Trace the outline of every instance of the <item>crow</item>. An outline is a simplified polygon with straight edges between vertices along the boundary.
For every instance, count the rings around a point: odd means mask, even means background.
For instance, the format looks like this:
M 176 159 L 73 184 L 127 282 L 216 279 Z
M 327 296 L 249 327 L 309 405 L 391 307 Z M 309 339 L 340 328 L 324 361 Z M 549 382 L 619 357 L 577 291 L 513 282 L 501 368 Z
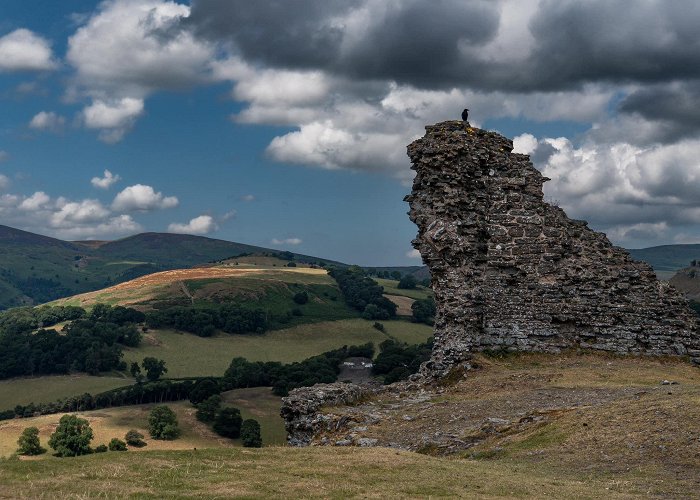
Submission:
M 461 117 L 464 122 L 467 122 L 468 120 L 468 112 L 469 110 L 465 108 L 462 112 Z

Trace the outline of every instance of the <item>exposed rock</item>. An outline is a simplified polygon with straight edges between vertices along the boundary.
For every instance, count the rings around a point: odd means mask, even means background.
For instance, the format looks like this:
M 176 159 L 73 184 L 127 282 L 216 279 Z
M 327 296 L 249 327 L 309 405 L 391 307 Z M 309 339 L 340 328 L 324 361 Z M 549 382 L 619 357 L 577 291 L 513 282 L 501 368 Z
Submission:
M 285 422 L 285 427 L 288 437 L 288 443 L 293 446 L 308 446 L 314 437 L 326 431 L 336 431 L 347 426 L 351 422 L 349 418 L 321 413 L 322 406 L 340 406 L 349 404 L 359 400 L 372 391 L 367 387 L 345 383 L 334 383 L 332 384 L 318 384 L 312 387 L 306 387 L 293 390 L 288 397 L 283 398 L 281 411 L 281 415 Z M 347 445 L 341 440 L 335 444 L 341 446 Z
M 696 330 L 696 319 L 685 298 L 672 287 L 657 280 L 651 267 L 633 260 L 625 250 L 612 245 L 604 234 L 589 229 L 586 222 L 569 219 L 561 208 L 544 203 L 542 186 L 546 179 L 533 166 L 527 155 L 513 153 L 512 141 L 498 134 L 470 127 L 456 120 L 426 127 L 426 135 L 407 146 L 416 175 L 412 193 L 405 198 L 410 204 L 410 219 L 418 225 L 418 235 L 413 243 L 430 269 L 437 307 L 434 354 L 422 369 L 425 375 L 444 376 L 458 366 L 468 365 L 471 351 L 489 349 L 554 352 L 573 347 L 601 350 L 622 354 L 679 355 L 700 356 L 700 338 Z

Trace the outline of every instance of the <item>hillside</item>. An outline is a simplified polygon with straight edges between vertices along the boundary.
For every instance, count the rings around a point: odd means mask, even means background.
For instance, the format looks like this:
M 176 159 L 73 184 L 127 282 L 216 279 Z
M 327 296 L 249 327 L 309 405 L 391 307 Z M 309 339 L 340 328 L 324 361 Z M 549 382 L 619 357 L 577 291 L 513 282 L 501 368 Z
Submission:
M 402 398 L 389 391 L 385 396 L 358 403 L 372 408 L 374 424 L 350 421 L 354 435 L 380 440 L 380 446 L 392 442 L 392 448 L 336 447 L 291 448 L 276 446 L 255 450 L 236 448 L 237 442 L 218 443 L 187 417 L 188 403 L 173 403 L 187 430 L 181 442 L 150 443 L 143 450 L 61 459 L 45 454 L 37 460 L 3 460 L 0 469 L 1 496 L 16 498 L 124 496 L 203 498 L 227 497 L 420 498 L 445 496 L 467 498 L 634 498 L 639 497 L 694 498 L 699 488 L 700 448 L 699 408 L 700 386 L 697 369 L 679 360 L 622 357 L 571 353 L 564 355 L 527 354 L 498 358 L 477 356 L 477 369 L 455 384 L 432 388 L 418 397 Z M 138 407 L 85 412 L 98 430 L 96 444 L 132 425 L 141 428 L 144 411 Z M 0 441 L 10 447 L 24 425 L 39 425 L 43 445 L 55 415 L 7 422 L 0 427 Z M 418 453 L 397 449 L 406 435 L 423 436 L 424 444 Z M 232 400 L 239 406 L 249 395 L 241 394 Z M 442 444 L 453 443 L 452 451 Z M 675 384 L 662 385 L 664 379 Z
M 688 266 L 690 262 L 700 258 L 700 244 L 678 244 L 676 245 L 665 245 L 639 249 L 629 249 L 627 250 L 634 259 L 644 261 L 651 265 L 657 271 L 674 272 L 680 269 Z
M 0 225 L 0 310 L 21 305 L 33 305 L 76 294 L 103 288 L 151 273 L 168 269 L 190 267 L 246 254 L 281 256 L 287 261 L 291 258 L 300 263 L 322 262 L 335 263 L 329 260 L 238 243 L 198 236 L 174 234 L 146 233 L 108 242 L 68 242 Z

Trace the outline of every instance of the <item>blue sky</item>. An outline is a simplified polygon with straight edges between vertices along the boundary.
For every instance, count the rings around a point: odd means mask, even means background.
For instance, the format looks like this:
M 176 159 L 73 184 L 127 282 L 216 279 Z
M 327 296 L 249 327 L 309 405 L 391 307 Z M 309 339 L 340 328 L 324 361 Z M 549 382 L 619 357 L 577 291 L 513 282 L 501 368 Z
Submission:
M 692 2 L 644 2 L 630 15 L 628 1 L 451 1 L 390 3 L 376 0 L 260 2 L 206 0 L 2 1 L 0 18 L 0 223 L 67 239 L 111 239 L 143 231 L 187 232 L 367 265 L 408 265 L 421 263 L 409 245 L 415 233 L 402 197 L 410 191 L 411 174 L 404 147 L 431 122 L 457 118 L 463 106 L 471 107 L 472 124 L 502 131 L 551 179 L 546 194 L 574 217 L 587 219 L 616 243 L 630 247 L 697 241 L 700 212 L 700 83 L 699 8 Z

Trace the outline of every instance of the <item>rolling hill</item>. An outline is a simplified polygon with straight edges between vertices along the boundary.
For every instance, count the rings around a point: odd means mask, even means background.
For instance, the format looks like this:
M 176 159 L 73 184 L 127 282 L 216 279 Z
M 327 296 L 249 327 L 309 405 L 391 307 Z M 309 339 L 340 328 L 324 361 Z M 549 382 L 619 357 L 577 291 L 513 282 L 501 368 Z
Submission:
M 103 288 L 154 272 L 177 268 L 185 268 L 247 254 L 278 256 L 304 263 L 316 262 L 339 263 L 304 255 L 281 252 L 277 250 L 198 236 L 173 234 L 144 233 L 114 241 L 102 242 L 68 242 L 0 225 L 0 310 L 21 305 L 33 305 L 76 294 Z

